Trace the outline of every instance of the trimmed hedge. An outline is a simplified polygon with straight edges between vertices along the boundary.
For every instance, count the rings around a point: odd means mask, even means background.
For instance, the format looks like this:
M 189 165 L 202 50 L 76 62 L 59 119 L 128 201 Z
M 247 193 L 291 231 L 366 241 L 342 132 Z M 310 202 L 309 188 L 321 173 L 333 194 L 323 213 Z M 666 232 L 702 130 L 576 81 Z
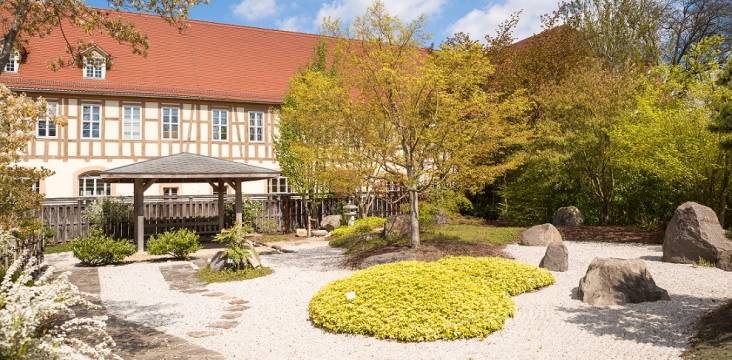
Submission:
M 543 269 L 500 258 L 448 257 L 435 262 L 406 261 L 376 266 L 355 273 L 347 278 L 331 282 L 315 294 L 309 305 L 310 319 L 315 325 L 337 333 L 359 334 L 403 341 L 425 341 L 482 338 L 503 327 L 504 320 L 515 313 L 515 305 L 509 296 L 543 287 L 554 283 L 553 274 Z
M 92 266 L 99 266 L 121 262 L 125 258 L 135 253 L 136 249 L 134 245 L 126 240 L 116 240 L 111 237 L 105 235 L 103 230 L 99 228 L 91 228 L 88 237 L 77 238 L 73 241 L 71 247 L 74 256 L 80 260 L 82 264 Z
M 164 233 L 151 237 L 147 245 L 147 250 L 149 254 L 156 255 L 170 255 L 177 259 L 187 259 L 189 254 L 195 252 L 200 248 L 198 240 L 199 236 L 197 233 L 188 229 L 183 228 L 172 231 L 165 231 Z
M 347 235 L 357 234 L 364 233 L 368 233 L 375 229 L 385 226 L 384 225 L 387 219 L 378 217 L 365 217 L 367 218 L 355 219 L 353 226 L 341 226 L 335 229 L 331 233 L 331 237 L 339 237 Z

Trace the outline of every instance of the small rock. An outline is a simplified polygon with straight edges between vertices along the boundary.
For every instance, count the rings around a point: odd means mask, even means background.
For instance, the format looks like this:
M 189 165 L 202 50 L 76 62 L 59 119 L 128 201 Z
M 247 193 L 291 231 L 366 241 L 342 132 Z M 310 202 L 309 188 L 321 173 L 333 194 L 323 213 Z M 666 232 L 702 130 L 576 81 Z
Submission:
M 228 302 L 231 305 L 242 305 L 248 303 L 248 301 L 247 300 L 239 299 L 235 299 Z
M 204 296 L 211 297 L 218 297 L 223 296 L 226 294 L 222 292 L 207 292 L 209 293 L 205 293 L 201 294 Z
M 195 338 L 200 338 L 212 336 L 216 335 L 216 333 L 215 332 L 207 331 L 192 331 L 186 333 L 187 336 Z
M 568 270 L 568 252 L 567 248 L 563 242 L 553 242 L 548 245 L 545 255 L 540 262 L 539 267 L 544 268 L 551 271 L 564 272 Z
M 521 245 L 530 246 L 547 246 L 553 242 L 562 242 L 562 237 L 558 230 L 552 224 L 546 223 L 547 224 L 538 225 L 531 227 L 520 234 L 518 243 Z
M 307 229 L 301 228 L 297 228 L 296 231 L 296 236 L 299 237 L 307 237 Z
M 579 281 L 578 296 L 582 301 L 596 306 L 615 305 L 620 305 L 628 303 L 637 303 L 670 299 L 667 291 L 657 286 L 643 261 L 638 259 L 595 258 L 589 266 L 585 276 Z
M 319 226 L 329 232 L 332 231 L 340 226 L 341 226 L 342 220 L 342 215 L 329 215 L 324 217 Z
M 215 328 L 226 329 L 230 329 L 237 326 L 240 323 L 236 321 L 220 321 L 209 324 L 208 327 Z
M 581 212 L 577 207 L 573 206 L 568 206 L 566 207 L 560 207 L 555 213 L 553 217 L 552 224 L 558 226 L 576 226 L 584 224 L 584 218 Z
M 401 251 L 387 253 L 369 256 L 362 261 L 359 267 L 362 269 L 376 265 L 402 261 L 416 260 L 416 255 L 414 251 L 410 250 L 405 250 Z
M 213 272 L 218 272 L 224 269 L 228 261 L 228 257 L 227 252 L 222 250 L 215 253 L 213 257 L 209 261 L 209 269 Z
M 319 230 L 311 230 L 311 235 L 317 237 L 322 237 L 327 235 L 328 233 L 328 231 L 327 230 L 323 230 L 317 229 Z

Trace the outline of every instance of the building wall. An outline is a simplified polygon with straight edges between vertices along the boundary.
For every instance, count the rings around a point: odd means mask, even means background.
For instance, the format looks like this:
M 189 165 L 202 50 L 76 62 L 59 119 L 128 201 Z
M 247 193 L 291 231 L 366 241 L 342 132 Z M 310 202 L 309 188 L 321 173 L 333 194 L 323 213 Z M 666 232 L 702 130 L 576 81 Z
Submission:
M 247 163 L 278 170 L 274 156 L 272 139 L 276 126 L 276 118 L 271 105 L 205 101 L 93 96 L 86 96 L 46 93 L 30 94 L 44 97 L 47 101 L 58 103 L 58 115 L 63 124 L 57 126 L 56 137 L 36 137 L 29 143 L 21 165 L 50 168 L 55 174 L 41 182 L 40 189 L 49 197 L 70 197 L 79 196 L 78 177 L 82 173 L 109 169 L 139 161 L 182 152 L 187 152 Z M 100 105 L 100 139 L 82 139 L 81 107 L 84 103 Z M 125 104 L 140 106 L 141 132 L 140 140 L 125 140 L 122 134 L 122 108 Z M 162 109 L 165 105 L 179 108 L 179 137 L 172 140 L 162 138 Z M 207 184 L 189 184 L 171 185 L 155 184 L 147 191 L 146 195 L 160 195 L 164 186 L 177 186 L 179 195 L 211 194 L 213 189 Z M 214 140 L 212 136 L 212 109 L 222 109 L 227 111 L 228 135 L 226 140 Z M 262 142 L 249 142 L 249 112 L 264 112 L 264 138 Z M 250 193 L 263 193 L 267 191 L 266 181 L 244 183 L 244 191 Z M 112 195 L 132 195 L 132 186 L 127 184 L 113 184 L 111 189 Z

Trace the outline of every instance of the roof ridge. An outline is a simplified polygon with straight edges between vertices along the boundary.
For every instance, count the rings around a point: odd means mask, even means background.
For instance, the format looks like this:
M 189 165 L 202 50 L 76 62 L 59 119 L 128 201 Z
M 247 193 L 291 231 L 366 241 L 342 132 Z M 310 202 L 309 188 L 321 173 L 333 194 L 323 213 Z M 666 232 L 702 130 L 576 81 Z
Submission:
M 225 23 L 208 20 L 194 19 L 188 18 L 184 22 L 199 23 L 205 25 L 212 25 L 237 28 L 243 28 L 265 32 L 274 32 L 293 35 L 302 35 L 315 38 L 328 37 L 330 36 L 318 34 L 299 31 L 295 31 L 269 28 L 257 26 L 239 24 Z M 95 7 L 92 8 L 113 13 L 125 14 L 162 19 L 160 15 L 126 10 L 110 9 Z

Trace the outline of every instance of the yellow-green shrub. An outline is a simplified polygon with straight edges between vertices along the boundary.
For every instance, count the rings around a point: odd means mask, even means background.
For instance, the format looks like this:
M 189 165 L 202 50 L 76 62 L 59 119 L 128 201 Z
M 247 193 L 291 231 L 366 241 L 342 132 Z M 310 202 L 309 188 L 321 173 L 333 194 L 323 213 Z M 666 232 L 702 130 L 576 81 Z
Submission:
M 510 295 L 536 289 L 553 283 L 554 279 L 549 271 L 499 258 L 451 257 L 432 263 L 415 261 L 401 262 L 377 266 L 357 272 L 347 278 L 331 282 L 314 295 L 309 305 L 309 315 L 314 324 L 334 332 L 369 335 L 381 338 L 405 341 L 428 341 L 483 337 L 502 328 L 505 319 L 514 314 L 515 308 Z M 352 292 L 356 294 L 350 301 L 347 296 Z
M 364 218 L 355 220 L 353 226 L 342 226 L 335 229 L 331 232 L 331 237 L 337 237 L 361 233 L 367 233 L 377 228 L 383 227 L 385 223 L 386 219 L 378 217 L 368 217 Z

